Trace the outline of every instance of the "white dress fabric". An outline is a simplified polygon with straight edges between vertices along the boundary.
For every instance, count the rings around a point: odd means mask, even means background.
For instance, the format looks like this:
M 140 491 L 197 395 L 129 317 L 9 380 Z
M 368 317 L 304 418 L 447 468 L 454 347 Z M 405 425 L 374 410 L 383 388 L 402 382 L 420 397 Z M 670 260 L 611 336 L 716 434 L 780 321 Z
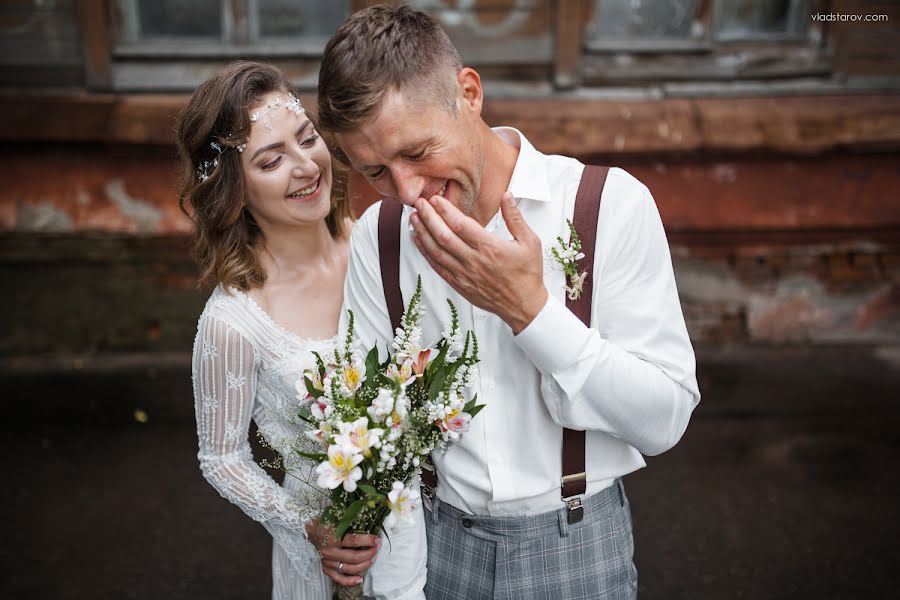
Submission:
M 199 462 L 204 477 L 222 496 L 265 527 L 274 539 L 272 570 L 274 600 L 322 600 L 330 597 L 330 579 L 322 573 L 318 552 L 307 539 L 304 524 L 319 515 L 328 498 L 316 487 L 313 462 L 292 457 L 291 448 L 307 426 L 296 417 L 300 403 L 294 384 L 306 369 L 314 366 L 313 350 L 328 354 L 336 346 L 337 338 L 322 340 L 301 338 L 278 325 L 246 293 L 233 289 L 226 291 L 219 286 L 210 297 L 199 320 L 192 361 L 192 375 L 199 443 Z M 286 472 L 282 487 L 253 461 L 248 436 L 251 418 L 266 442 L 282 456 Z M 309 451 L 315 450 L 310 440 Z
M 292 453 L 300 441 L 305 451 L 314 452 L 322 449 L 301 433 L 310 427 L 297 417 L 300 404 L 295 385 L 306 368 L 315 368 L 314 350 L 325 358 L 343 339 L 338 337 L 325 340 L 301 338 L 277 324 L 251 297 L 237 289 L 223 290 L 220 286 L 212 293 L 199 320 L 192 361 L 192 373 L 201 471 L 209 483 L 224 497 L 266 528 L 274 538 L 272 571 L 274 600 L 321 600 L 331 598 L 331 581 L 322 571 L 318 553 L 306 537 L 305 523 L 321 514 L 329 499 L 315 484 L 315 464 Z M 366 596 L 378 600 L 423 600 L 427 571 L 426 538 L 422 510 L 417 510 L 412 522 L 399 524 L 388 537 L 381 533 L 382 545 L 375 562 L 367 572 L 363 588 Z M 251 418 L 268 444 L 280 454 L 287 474 L 281 487 L 253 461 L 248 435 Z

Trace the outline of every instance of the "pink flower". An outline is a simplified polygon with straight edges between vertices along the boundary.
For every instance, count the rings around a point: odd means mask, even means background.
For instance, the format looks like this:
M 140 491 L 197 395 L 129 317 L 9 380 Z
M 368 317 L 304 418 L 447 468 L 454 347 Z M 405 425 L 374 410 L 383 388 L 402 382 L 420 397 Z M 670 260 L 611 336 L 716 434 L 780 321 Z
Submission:
M 417 355 L 412 365 L 413 372 L 417 375 L 423 375 L 429 363 L 437 357 L 437 350 L 429 348 L 431 349 L 420 350 Z
M 471 416 L 468 413 L 452 410 L 443 418 L 435 422 L 442 434 L 444 440 L 455 440 L 459 438 L 461 434 L 466 431 L 471 420 Z

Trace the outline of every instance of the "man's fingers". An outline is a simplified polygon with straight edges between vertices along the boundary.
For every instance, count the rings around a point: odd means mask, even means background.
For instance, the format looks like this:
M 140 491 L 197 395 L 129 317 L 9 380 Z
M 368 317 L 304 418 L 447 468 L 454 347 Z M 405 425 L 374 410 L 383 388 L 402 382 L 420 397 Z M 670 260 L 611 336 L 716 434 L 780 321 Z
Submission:
M 507 191 L 503 195 L 501 201 L 501 212 L 508 229 L 513 238 L 520 242 L 529 242 L 535 235 L 533 231 L 528 225 L 516 204 L 511 193 Z
M 448 200 L 440 196 L 434 196 L 428 200 L 448 228 L 469 247 L 473 248 L 477 248 L 479 244 L 484 242 L 487 235 L 483 228 L 473 219 L 464 214 Z
M 413 224 L 415 228 L 418 224 L 418 229 L 426 229 L 439 247 L 459 259 L 464 259 L 473 249 L 457 235 L 438 213 L 432 203 L 438 197 L 433 197 L 431 201 L 420 199 L 416 202 L 415 206 L 419 221 Z
M 413 240 L 416 246 L 429 265 L 439 277 L 443 279 L 455 289 L 456 288 L 454 275 L 434 260 L 422 243 L 421 238 L 417 235 L 413 235 Z
M 458 258 L 446 250 L 434 237 L 430 229 L 423 224 L 419 212 L 412 214 L 410 218 L 414 228 L 414 240 L 420 251 L 427 260 L 438 264 L 443 268 L 449 271 L 457 273 L 461 272 L 464 268 Z

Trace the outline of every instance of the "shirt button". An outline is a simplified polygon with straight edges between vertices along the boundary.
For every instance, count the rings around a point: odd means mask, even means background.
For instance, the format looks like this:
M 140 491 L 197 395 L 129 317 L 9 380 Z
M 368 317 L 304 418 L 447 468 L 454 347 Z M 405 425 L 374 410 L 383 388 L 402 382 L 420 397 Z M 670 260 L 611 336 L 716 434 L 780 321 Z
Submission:
M 465 528 L 470 528 L 473 526 L 473 522 L 471 519 L 465 518 L 462 521 L 462 526 Z

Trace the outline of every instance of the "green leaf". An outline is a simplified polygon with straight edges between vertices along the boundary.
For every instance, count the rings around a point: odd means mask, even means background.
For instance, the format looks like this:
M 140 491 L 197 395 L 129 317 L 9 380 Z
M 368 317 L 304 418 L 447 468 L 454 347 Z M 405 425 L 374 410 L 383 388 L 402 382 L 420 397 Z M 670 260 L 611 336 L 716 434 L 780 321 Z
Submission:
M 444 365 L 449 349 L 449 345 L 450 344 L 443 340 L 439 345 L 439 351 L 438 355 L 426 368 L 425 375 L 429 380 L 437 370 L 438 372 Z
M 328 459 L 327 453 L 322 452 L 320 453 L 310 453 L 298 450 L 295 450 L 295 453 L 299 456 L 318 462 L 322 462 Z
M 367 484 L 359 484 L 358 488 L 362 491 L 368 496 L 375 499 L 380 500 L 385 499 L 387 496 L 379 491 L 371 485 Z
M 324 392 L 316 388 L 308 377 L 304 376 L 305 385 L 308 392 L 313 398 L 317 399 L 323 396 Z
M 324 362 L 320 354 L 316 351 L 312 351 L 312 353 L 316 359 L 317 371 L 318 369 L 320 379 L 324 380 L 325 375 L 325 371 L 326 371 Z
M 470 410 L 464 411 L 468 413 L 469 413 L 472 418 L 474 418 L 481 410 L 485 408 L 486 405 L 482 404 L 474 407 Z
M 336 528 L 336 533 L 337 537 L 342 539 L 356 518 L 364 507 L 366 503 L 366 499 L 359 499 L 348 506 Z
M 377 347 L 373 347 L 367 355 L 365 360 L 366 378 L 366 383 L 370 382 L 375 383 L 377 375 L 380 371 L 378 360 L 378 354 Z

